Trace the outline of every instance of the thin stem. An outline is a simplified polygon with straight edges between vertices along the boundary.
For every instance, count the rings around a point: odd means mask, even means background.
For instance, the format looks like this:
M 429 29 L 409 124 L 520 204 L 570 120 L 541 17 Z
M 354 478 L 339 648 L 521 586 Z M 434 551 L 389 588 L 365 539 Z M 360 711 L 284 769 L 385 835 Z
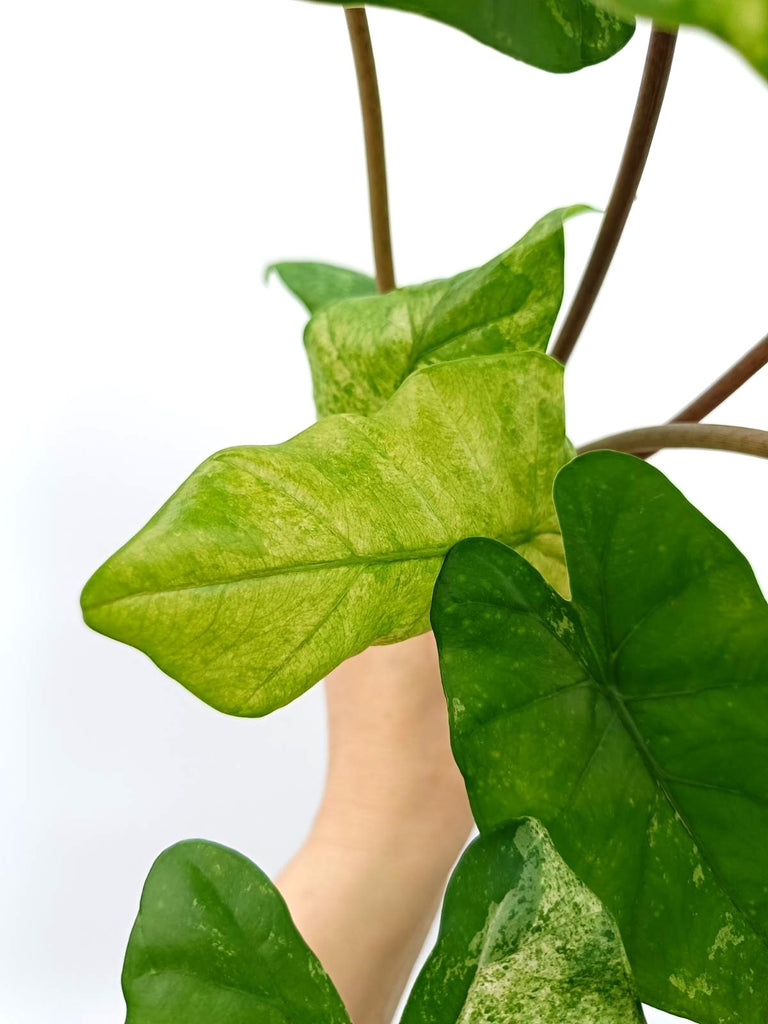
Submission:
M 768 336 L 766 336 L 711 386 L 670 421 L 674 423 L 699 422 L 713 411 L 752 377 L 756 373 L 768 363 Z
M 677 34 L 653 26 L 646 62 L 637 102 L 622 161 L 614 187 L 596 243 L 572 306 L 551 354 L 565 364 L 571 355 L 592 310 L 620 241 L 647 162 L 665 95 L 675 50 Z
M 768 335 L 751 349 L 721 377 L 684 409 L 668 422 L 672 423 L 697 423 L 710 414 L 764 366 L 768 363 Z M 657 453 L 656 449 L 641 455 L 646 459 Z
M 606 449 L 646 456 L 663 448 L 692 448 L 727 451 L 768 458 L 768 431 L 736 426 L 692 423 L 671 423 L 628 431 L 598 440 L 579 449 L 579 454 Z
M 357 76 L 363 120 L 368 174 L 371 218 L 377 286 L 380 293 L 395 289 L 395 282 L 390 225 L 384 138 L 381 105 L 375 62 L 366 11 L 362 6 L 345 10 Z

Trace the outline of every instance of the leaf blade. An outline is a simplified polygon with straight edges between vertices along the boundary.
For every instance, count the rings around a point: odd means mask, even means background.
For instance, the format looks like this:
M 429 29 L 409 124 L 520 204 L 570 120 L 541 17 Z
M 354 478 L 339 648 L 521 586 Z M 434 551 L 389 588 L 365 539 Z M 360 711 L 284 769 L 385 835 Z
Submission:
M 517 544 L 561 586 L 565 582 L 550 487 L 556 471 L 571 455 L 564 438 L 561 366 L 539 352 L 449 362 L 414 374 L 380 413 L 370 417 L 329 417 L 280 447 L 229 449 L 204 463 L 135 538 L 109 559 L 87 584 L 81 599 L 86 622 L 94 629 L 145 651 L 161 668 L 214 707 L 232 714 L 263 715 L 299 695 L 342 661 L 374 643 L 403 639 L 428 629 L 431 592 L 444 555 L 460 537 L 489 531 Z
M 269 266 L 264 274 L 267 280 L 273 273 L 278 276 L 286 288 L 303 304 L 311 315 L 338 301 L 377 294 L 376 281 L 368 275 L 337 265 L 313 262 L 282 261 Z
M 350 1024 L 349 1017 L 329 978 L 294 926 L 286 905 L 268 878 L 245 857 L 217 844 L 190 840 L 167 849 L 154 864 L 144 888 L 139 913 L 130 938 L 123 971 L 123 988 L 128 1009 L 127 1024 L 166 1024 L 170 1021 L 214 1020 L 221 1024 L 248 1024 L 257 1019 L 264 1024 Z
M 504 1024 L 627 1024 L 644 1020 L 635 995 L 629 966 L 615 922 L 598 901 L 561 860 L 542 825 L 530 818 L 499 827 L 475 840 L 464 854 L 448 883 L 438 939 L 410 995 L 400 1024 L 467 1024 L 474 1021 L 492 1021 Z
M 375 5 L 424 15 L 461 30 L 478 40 L 510 56 L 547 71 L 558 73 L 573 72 L 608 59 L 624 47 L 633 34 L 634 24 L 621 17 L 609 16 L 588 0 L 498 0 L 482 5 L 468 4 L 461 0 L 375 0 Z M 341 4 L 344 0 L 326 0 Z
M 369 415 L 381 408 L 410 374 L 426 366 L 461 358 L 527 350 L 545 350 L 561 305 L 564 287 L 564 222 L 591 209 L 582 205 L 552 211 L 538 221 L 516 244 L 481 267 L 450 278 L 402 288 L 383 295 L 337 303 L 310 319 L 305 332 L 305 345 L 312 372 L 315 402 L 320 416 L 342 413 Z
M 558 475 L 556 497 L 565 543 L 574 601 L 565 603 L 515 554 L 492 542 L 466 541 L 448 559 L 436 589 L 433 617 L 451 714 L 454 749 L 467 781 L 479 826 L 486 829 L 524 809 L 541 817 L 567 861 L 618 918 L 644 1002 L 705 1023 L 762 1021 L 768 1006 L 758 980 L 768 968 L 765 920 L 764 859 L 757 855 L 768 835 L 768 781 L 764 756 L 768 715 L 768 610 L 745 558 L 653 468 L 628 456 L 598 453 L 578 459 Z M 492 756 L 515 745 L 515 770 Z M 486 690 L 471 675 L 482 664 Z M 478 613 L 489 606 L 494 614 L 487 622 Z M 664 921 L 665 943 L 658 943 L 659 922 Z

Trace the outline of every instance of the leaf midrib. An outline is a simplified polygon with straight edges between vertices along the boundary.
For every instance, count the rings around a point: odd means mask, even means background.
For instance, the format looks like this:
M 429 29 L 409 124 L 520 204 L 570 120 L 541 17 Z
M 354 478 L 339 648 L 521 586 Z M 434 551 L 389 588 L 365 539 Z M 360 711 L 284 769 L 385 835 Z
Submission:
M 422 560 L 427 561 L 434 558 L 444 557 L 452 544 L 431 548 L 417 549 L 412 552 L 394 552 L 371 556 L 345 557 L 257 569 L 238 575 L 232 575 L 202 583 L 187 583 L 176 586 L 167 586 L 160 589 L 137 591 L 106 600 L 83 604 L 86 611 L 95 610 L 129 600 L 164 596 L 170 594 L 196 591 L 228 586 L 287 575 L 326 571 L 345 568 L 355 568 Z
M 615 660 L 612 656 L 613 646 L 608 639 L 607 610 L 602 573 L 600 578 L 602 622 L 608 659 L 601 657 L 594 644 L 588 625 L 588 619 L 575 601 L 569 602 L 582 626 L 582 633 L 592 655 L 593 666 L 589 666 L 563 637 L 558 636 L 549 626 L 545 616 L 534 615 L 553 637 L 585 670 L 591 682 L 606 701 L 613 713 L 611 721 L 618 720 L 632 745 L 641 758 L 655 788 L 665 800 L 694 843 L 717 885 L 751 933 L 755 935 L 762 944 L 768 946 L 766 938 L 755 926 L 731 893 L 728 886 L 713 863 L 705 845 L 699 838 L 685 813 L 666 783 L 674 781 L 652 755 L 641 732 L 625 703 L 615 677 Z M 547 694 L 548 698 L 560 696 L 572 687 L 568 686 Z M 603 677 L 595 668 L 608 668 Z M 510 710 L 511 715 L 523 709 L 524 705 Z M 471 601 L 466 603 L 492 604 L 492 602 Z M 495 716 L 494 720 L 508 716 L 504 713 Z
M 609 654 L 606 680 L 594 679 L 618 718 L 632 745 L 639 755 L 653 783 L 693 842 L 720 889 L 746 926 L 762 944 L 768 947 L 768 939 L 757 929 L 731 892 L 712 860 L 705 843 L 701 841 L 687 815 L 667 785 L 672 780 L 650 751 L 643 735 L 626 705 L 615 675 L 616 668 L 613 647 L 608 640 L 606 596 L 604 592 L 604 577 L 601 573 L 600 581 L 601 597 L 601 610 L 604 622 L 606 649 Z M 584 631 L 593 654 L 597 655 L 586 625 Z M 601 664 L 601 658 L 596 664 Z
M 366 568 L 417 561 L 428 561 L 445 557 L 448 552 L 462 538 L 458 538 L 442 545 L 408 551 L 397 551 L 324 560 L 253 570 L 245 573 L 212 580 L 205 583 L 185 584 L 153 590 L 142 590 L 101 601 L 83 602 L 83 611 L 95 611 L 127 601 L 223 587 L 286 575 L 319 572 L 347 568 Z M 538 531 L 534 530 L 514 538 L 506 539 L 505 543 L 514 548 L 531 542 L 540 537 L 552 534 L 551 530 Z
M 581 610 L 574 601 L 574 607 L 582 622 L 584 635 L 596 661 L 596 666 L 604 668 L 605 675 L 602 681 L 596 680 L 617 716 L 630 741 L 640 756 L 653 783 L 693 842 L 718 886 L 746 926 L 762 944 L 768 946 L 768 940 L 757 929 L 731 892 L 729 887 L 713 863 L 706 845 L 699 838 L 692 824 L 675 796 L 668 787 L 669 777 L 649 749 L 644 737 L 626 705 L 623 693 L 618 684 L 617 672 L 618 652 L 624 648 L 629 637 L 625 636 L 619 644 L 612 643 L 608 617 L 608 595 L 606 589 L 606 572 L 607 556 L 620 520 L 617 514 L 600 550 L 598 582 L 600 598 L 600 622 L 603 633 L 604 648 L 608 655 L 606 666 L 598 655 L 590 634 L 588 617 L 581 614 Z M 631 636 L 635 638 L 649 619 L 643 616 L 639 629 L 631 631 Z

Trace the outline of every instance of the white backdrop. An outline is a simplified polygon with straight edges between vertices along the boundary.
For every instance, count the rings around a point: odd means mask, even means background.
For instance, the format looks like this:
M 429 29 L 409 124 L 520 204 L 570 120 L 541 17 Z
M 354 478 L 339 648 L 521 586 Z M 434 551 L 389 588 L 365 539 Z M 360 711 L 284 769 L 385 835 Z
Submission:
M 314 415 L 301 340 L 303 312 L 277 285 L 263 287 L 261 268 L 278 258 L 318 258 L 371 269 L 357 95 L 341 10 L 287 0 L 0 0 L 0 254 L 2 365 L 2 715 L 0 722 L 3 842 L 0 846 L 0 1022 L 13 1024 L 116 1024 L 124 1019 L 118 972 L 143 879 L 156 853 L 179 838 L 201 836 L 234 845 L 274 874 L 302 840 L 320 792 L 324 767 L 324 720 L 320 688 L 264 721 L 240 721 L 215 714 L 161 674 L 141 654 L 88 632 L 80 623 L 77 593 L 91 570 L 137 529 L 203 457 L 229 444 L 279 442 L 308 425 Z M 768 330 L 765 175 L 768 164 L 768 90 L 737 57 L 698 33 L 683 34 L 656 146 L 624 243 L 568 374 L 570 432 L 576 442 L 668 417 Z M 604 66 L 561 79 L 516 63 L 451 30 L 398 13 L 372 12 L 387 126 L 397 266 L 402 283 L 453 273 L 496 255 L 552 207 L 579 202 L 605 205 L 633 106 L 648 34 L 644 28 L 624 53 Z M 768 466 L 741 456 L 669 452 L 656 462 L 748 554 L 765 584 L 768 574 L 764 517 Z M 766 427 L 768 376 L 762 374 L 724 407 L 714 419 Z M 593 215 L 568 226 L 568 287 L 572 293 L 599 223 Z

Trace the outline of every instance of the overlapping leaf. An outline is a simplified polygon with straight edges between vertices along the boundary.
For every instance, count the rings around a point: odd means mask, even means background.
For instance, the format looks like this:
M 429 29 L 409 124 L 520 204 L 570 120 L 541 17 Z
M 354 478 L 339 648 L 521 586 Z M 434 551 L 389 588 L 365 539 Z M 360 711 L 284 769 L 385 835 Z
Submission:
M 370 417 L 340 416 L 327 418 L 281 446 L 227 449 L 202 464 L 141 532 L 94 574 L 82 594 L 85 619 L 94 629 L 144 650 L 163 669 L 217 709 L 240 715 L 261 715 L 292 700 L 346 658 L 376 643 L 400 640 L 428 629 L 432 588 L 446 552 L 461 538 L 481 533 L 503 539 L 525 554 L 558 586 L 565 586 L 561 546 L 551 495 L 553 477 L 570 453 L 564 437 L 561 366 L 543 354 L 529 352 L 444 363 L 413 374 L 382 411 Z
M 601 904 L 561 860 L 542 825 L 531 819 L 515 822 L 481 837 L 468 848 L 454 873 L 446 894 L 438 940 L 411 993 L 401 1024 L 630 1024 L 644 1019 L 634 994 L 632 978 L 617 926 Z
M 618 920 L 643 1001 L 705 1024 L 765 1024 L 768 1012 L 768 609 L 746 559 L 656 469 L 629 456 L 603 452 L 578 458 L 558 475 L 555 492 L 574 600 L 564 602 L 519 555 L 489 540 L 467 540 L 449 555 L 435 590 L 433 613 L 457 759 L 464 774 L 481 831 L 522 814 L 534 814 L 547 826 L 561 854 Z
M 306 327 L 305 342 L 313 377 L 316 406 L 320 415 L 351 412 L 367 415 L 382 407 L 411 372 L 425 366 L 471 356 L 532 349 L 545 351 L 562 301 L 564 282 L 564 220 L 588 208 L 574 207 L 545 215 L 516 245 L 479 268 L 448 279 L 407 287 L 386 294 L 334 303 L 315 316 Z
M 144 889 L 139 914 L 131 935 L 123 972 L 123 987 L 128 1009 L 127 1024 L 351 1024 L 341 1000 L 321 965 L 296 930 L 284 901 L 266 876 L 250 861 L 230 849 L 202 841 L 183 842 L 164 852 L 153 866 Z
M 701 27 L 708 30 L 732 45 L 743 54 L 762 75 L 768 78 L 768 0 L 595 0 L 613 13 L 619 13 L 629 17 L 635 15 L 647 17 L 669 27 L 685 24 Z
M 401 1024 L 453 1024 L 486 1021 L 502 1024 L 633 1024 L 643 1021 L 617 926 L 598 901 L 560 859 L 541 824 L 532 820 L 517 821 L 475 841 L 464 855 L 449 884 L 438 942 L 416 983 Z M 176 1024 L 183 1021 L 207 1021 L 228 1024 L 349 1024 L 349 1017 L 329 977 L 297 931 L 282 898 L 267 877 L 245 857 L 214 843 L 191 841 L 175 845 L 160 856 L 149 874 L 125 959 L 122 982 L 128 1008 L 127 1024 Z
M 267 276 L 274 272 L 278 275 L 285 285 L 304 305 L 311 314 L 317 313 L 326 306 L 344 299 L 357 298 L 376 294 L 376 283 L 373 278 L 359 272 L 334 265 L 314 262 L 279 262 L 267 268 Z
M 480 3 L 469 0 L 375 0 L 375 5 L 422 14 L 462 30 L 482 42 L 510 56 L 551 72 L 573 72 L 611 57 L 630 40 L 634 27 L 632 21 L 607 14 L 589 0 L 484 0 Z M 328 0 L 340 4 L 345 0 Z

